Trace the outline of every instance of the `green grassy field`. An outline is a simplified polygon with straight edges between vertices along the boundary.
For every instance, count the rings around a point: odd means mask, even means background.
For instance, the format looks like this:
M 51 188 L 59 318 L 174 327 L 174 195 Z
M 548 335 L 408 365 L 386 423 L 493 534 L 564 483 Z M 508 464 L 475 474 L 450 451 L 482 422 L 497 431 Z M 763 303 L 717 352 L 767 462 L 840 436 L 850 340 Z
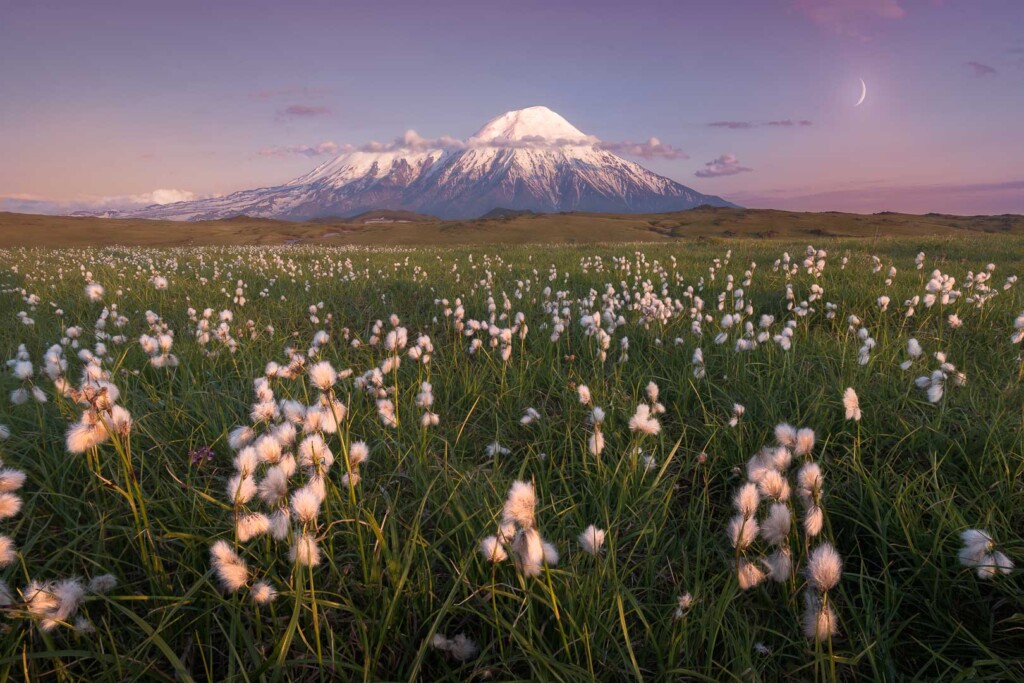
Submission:
M 521 215 L 502 218 L 450 221 L 400 212 L 375 212 L 352 219 L 325 219 L 301 223 L 247 217 L 195 222 L 32 215 L 0 212 L 0 247 L 146 246 L 305 245 L 309 244 L 406 246 L 423 245 L 519 245 L 549 243 L 590 244 L 606 242 L 660 242 L 712 238 L 734 239 L 739 238 L 809 240 L 850 237 L 926 236 L 967 236 L 980 233 L 1000 235 L 1024 235 L 1024 215 L 975 216 L 923 215 L 884 213 L 868 215 L 833 212 L 819 213 L 703 207 L 692 210 L 660 214 L 598 214 L 578 213 Z M 399 220 L 381 223 L 364 221 L 374 216 Z
M 649 244 L 366 249 L 328 246 L 0 250 L 0 348 L 14 361 L 21 343 L 31 367 L 11 362 L 0 378 L 3 463 L 26 474 L 0 473 L 0 488 L 24 501 L 20 507 L 0 494 L 0 530 L 17 549 L 0 552 L 7 597 L 0 625 L 0 676 L 14 680 L 554 680 L 892 680 L 1003 681 L 1024 679 L 1024 572 L 961 564 L 962 531 L 983 529 L 1011 563 L 1024 563 L 1024 400 L 1020 344 L 1011 340 L 1024 300 L 1015 276 L 1024 269 L 1024 239 L 960 231 L 956 236 L 843 240 L 821 237 L 679 241 L 659 236 Z M 752 455 L 775 443 L 778 423 L 814 430 L 815 444 L 772 469 L 793 491 L 788 497 L 768 485 L 740 521 L 764 520 L 774 494 L 795 522 L 774 547 L 761 537 L 737 551 L 727 531 Z M 736 569 L 783 547 L 793 571 L 743 590 Z M 480 544 L 501 532 L 503 505 L 515 480 L 533 483 L 537 506 L 514 496 L 507 542 L 492 541 L 508 559 L 492 564 Z M 829 543 L 842 558 L 842 575 L 833 587 L 811 554 Z M 812 623 L 831 608 L 834 628 L 805 634 L 806 595 L 812 597 Z M 228 436 L 239 425 L 268 436 L 250 452 Z M 797 495 L 808 462 L 821 466 L 823 486 Z M 848 419 L 842 396 L 848 386 L 858 394 L 862 419 Z M 593 555 L 578 538 L 590 524 L 605 532 Z M 118 580 L 110 590 L 79 589 L 106 573 Z M 408 345 L 390 350 L 388 334 L 402 327 Z M 540 560 L 536 531 L 558 551 Z M 239 466 L 262 488 L 249 497 Z M 820 503 L 821 529 L 804 519 Z M 369 460 L 359 465 L 359 440 L 369 445 Z M 322 380 L 325 360 L 342 376 Z M 907 354 L 911 337 L 923 348 L 916 359 Z M 598 430 L 605 442 L 599 455 L 590 444 Z M 288 453 L 300 460 L 289 478 Z

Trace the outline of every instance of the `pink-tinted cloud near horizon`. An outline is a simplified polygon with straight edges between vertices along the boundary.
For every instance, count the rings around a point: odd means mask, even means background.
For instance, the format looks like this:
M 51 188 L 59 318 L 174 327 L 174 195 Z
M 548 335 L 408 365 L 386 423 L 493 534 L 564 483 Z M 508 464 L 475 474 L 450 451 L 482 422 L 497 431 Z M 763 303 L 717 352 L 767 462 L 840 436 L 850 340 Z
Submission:
M 79 211 L 93 213 L 140 208 L 153 205 L 163 205 L 203 198 L 191 191 L 171 188 L 164 188 L 140 194 L 103 196 L 80 196 L 72 199 L 54 200 L 27 194 L 17 194 L 0 197 L 0 211 L 6 211 L 55 215 L 72 213 Z
M 313 145 L 302 144 L 264 147 L 257 152 L 258 156 L 284 158 L 298 156 L 315 157 L 341 154 L 357 151 L 371 153 L 380 153 L 404 150 L 411 151 L 435 150 L 456 151 L 467 149 L 555 149 L 568 146 L 592 145 L 596 148 L 623 155 L 647 159 L 688 159 L 689 155 L 685 151 L 651 136 L 646 142 L 617 141 L 604 141 L 591 137 L 584 140 L 552 139 L 530 135 L 518 140 L 497 139 L 484 141 L 468 140 L 464 141 L 450 136 L 443 136 L 436 138 L 425 138 L 411 128 L 390 142 L 371 141 L 362 145 L 340 144 L 333 141 L 326 141 Z
M 998 72 L 996 69 L 988 65 L 975 61 L 969 61 L 964 64 L 973 71 L 974 76 L 979 78 L 994 75 Z
M 901 185 L 882 183 L 870 186 L 802 193 L 786 190 L 759 192 L 738 192 L 730 194 L 729 199 L 752 208 L 773 208 L 801 211 L 845 211 L 861 213 L 870 213 L 888 210 L 919 214 L 934 212 L 964 215 L 983 214 L 1024 214 L 1024 180 L 1013 181 L 965 184 Z
M 628 142 L 601 142 L 597 144 L 598 148 L 615 153 L 646 159 L 660 158 L 669 160 L 680 159 L 688 159 L 689 155 L 684 151 L 669 144 L 661 142 L 657 137 L 651 137 L 645 142 L 640 143 Z
M 264 100 L 280 97 L 306 97 L 315 98 L 327 95 L 329 91 L 323 88 L 316 88 L 304 86 L 287 86 L 276 89 L 267 89 L 258 91 L 250 92 L 249 97 L 253 99 Z
M 291 104 L 279 112 L 280 115 L 290 117 L 301 117 L 305 118 L 325 115 L 331 113 L 331 109 L 323 105 Z
M 277 157 L 281 158 L 295 156 L 317 157 L 327 155 L 335 155 L 345 151 L 351 151 L 352 145 L 340 145 L 332 141 L 325 141 L 314 145 L 307 145 L 303 144 L 295 145 L 263 147 L 258 151 L 258 155 L 264 157 Z
M 757 127 L 772 127 L 779 128 L 808 127 L 813 125 L 812 121 L 805 119 L 796 120 L 788 119 L 776 120 L 760 122 L 746 121 L 716 121 L 705 124 L 709 127 L 718 128 L 723 128 L 735 130 L 749 129 Z
M 735 154 L 724 154 L 714 160 L 706 163 L 704 168 L 697 170 L 695 176 L 702 178 L 711 178 L 734 175 L 746 172 L 752 172 L 752 168 L 742 166 Z

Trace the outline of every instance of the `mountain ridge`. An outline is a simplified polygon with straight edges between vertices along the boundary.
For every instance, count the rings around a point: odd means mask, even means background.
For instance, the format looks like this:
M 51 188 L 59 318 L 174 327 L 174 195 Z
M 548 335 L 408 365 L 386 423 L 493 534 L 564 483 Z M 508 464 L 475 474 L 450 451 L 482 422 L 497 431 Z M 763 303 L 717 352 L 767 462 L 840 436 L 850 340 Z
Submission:
M 703 194 L 600 147 L 598 138 L 585 134 L 549 108 L 540 106 L 507 112 L 489 121 L 465 142 L 450 139 L 426 140 L 411 132 L 391 145 L 369 146 L 345 153 L 282 185 L 240 191 L 225 196 L 153 206 L 118 213 L 116 217 L 180 220 L 214 220 L 238 215 L 303 221 L 329 216 L 351 216 L 378 210 L 410 211 L 450 219 L 471 219 L 496 208 L 543 213 L 570 211 L 649 213 L 683 210 L 704 204 L 739 208 L 721 197 Z

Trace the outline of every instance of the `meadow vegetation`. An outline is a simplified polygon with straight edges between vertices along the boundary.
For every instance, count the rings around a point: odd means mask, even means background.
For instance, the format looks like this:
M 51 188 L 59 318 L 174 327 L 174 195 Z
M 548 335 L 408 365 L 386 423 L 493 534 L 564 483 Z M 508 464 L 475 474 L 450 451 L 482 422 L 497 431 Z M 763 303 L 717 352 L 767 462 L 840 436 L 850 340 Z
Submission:
M 1014 236 L 972 235 L 872 240 L 741 240 L 612 245 L 382 248 L 307 246 L 0 250 L 0 347 L 9 361 L 0 380 L 0 578 L 0 677 L 26 680 L 940 680 L 1003 681 L 1024 679 L 1024 398 L 1022 376 L 1024 242 Z

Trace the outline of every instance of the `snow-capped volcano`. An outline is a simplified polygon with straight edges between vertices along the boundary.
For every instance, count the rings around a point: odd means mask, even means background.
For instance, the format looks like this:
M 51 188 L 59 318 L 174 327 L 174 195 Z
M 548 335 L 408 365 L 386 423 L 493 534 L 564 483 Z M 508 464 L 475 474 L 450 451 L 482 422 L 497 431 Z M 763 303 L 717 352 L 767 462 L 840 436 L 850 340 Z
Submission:
M 237 192 L 228 196 L 154 206 L 120 214 L 125 217 L 201 220 L 227 218 L 240 215 L 298 220 L 329 216 L 348 216 L 376 209 L 408 210 L 449 218 L 475 218 L 497 207 L 540 212 L 580 211 L 645 213 L 688 209 L 702 204 L 735 206 L 717 196 L 704 195 L 601 148 L 599 139 L 585 134 L 547 107 L 538 106 L 509 112 L 490 120 L 468 140 L 426 140 L 411 131 L 391 145 L 375 145 L 344 153 L 285 185 Z
M 491 142 L 516 141 L 556 142 L 560 140 L 594 144 L 598 140 L 582 133 L 556 112 L 542 106 L 536 106 L 508 112 L 489 121 L 467 141 L 469 145 L 484 145 Z

